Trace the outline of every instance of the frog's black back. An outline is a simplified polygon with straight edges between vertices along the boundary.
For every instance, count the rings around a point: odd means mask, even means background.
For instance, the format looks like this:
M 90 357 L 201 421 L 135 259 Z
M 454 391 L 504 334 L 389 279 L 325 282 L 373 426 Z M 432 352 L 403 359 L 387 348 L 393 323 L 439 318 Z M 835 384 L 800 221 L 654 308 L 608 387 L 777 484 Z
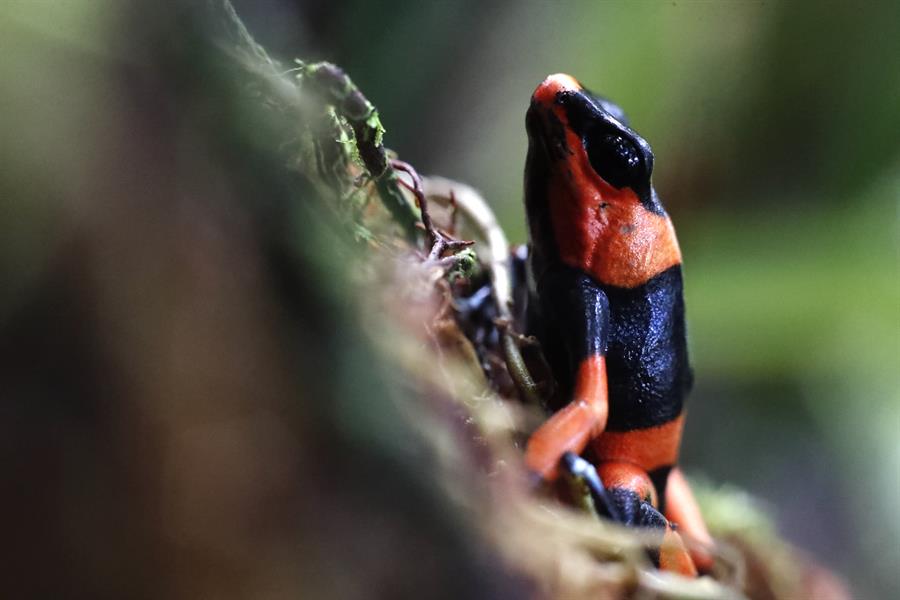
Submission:
M 692 379 L 687 354 L 681 267 L 676 265 L 655 276 L 643 285 L 633 288 L 623 288 L 599 284 L 583 272 L 560 264 L 552 267 L 534 287 L 529 302 L 529 332 L 538 337 L 559 387 L 548 408 L 555 411 L 570 401 L 574 383 L 575 368 L 590 350 L 605 345 L 609 395 L 609 414 L 606 430 L 625 431 L 661 425 L 679 416 Z M 571 291 L 555 289 L 566 285 L 582 294 L 602 295 L 604 299 L 599 303 L 608 307 L 608 323 L 603 331 L 573 331 L 581 320 L 571 312 Z M 578 336 L 603 337 L 603 341 L 586 339 L 581 346 L 571 344 L 567 338 Z M 583 348 L 583 352 L 573 353 L 571 347 Z
M 690 388 L 692 380 L 687 354 L 681 265 L 676 265 L 655 276 L 645 284 L 631 289 L 599 286 L 607 297 L 610 309 L 610 329 L 608 339 L 607 362 L 610 408 L 607 429 L 614 431 L 628 430 L 658 425 L 676 418 L 682 411 L 684 399 Z

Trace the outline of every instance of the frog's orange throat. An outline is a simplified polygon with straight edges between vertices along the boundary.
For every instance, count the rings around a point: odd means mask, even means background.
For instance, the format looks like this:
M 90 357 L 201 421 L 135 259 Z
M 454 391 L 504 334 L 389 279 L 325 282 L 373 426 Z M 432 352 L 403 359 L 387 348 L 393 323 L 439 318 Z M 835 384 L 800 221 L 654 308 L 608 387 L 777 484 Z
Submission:
M 587 273 L 600 283 L 618 287 L 633 288 L 645 283 L 654 276 L 681 262 L 681 255 L 672 223 L 667 215 L 652 212 L 643 205 L 634 191 L 629 188 L 616 189 L 593 171 L 581 140 L 570 125 L 564 107 L 556 102 L 557 94 L 566 91 L 582 90 L 582 86 L 569 75 L 553 75 L 543 82 L 534 93 L 533 100 L 555 116 L 562 123 L 569 154 L 563 159 L 567 164 L 550 170 L 547 193 L 551 225 L 560 259 L 564 263 Z

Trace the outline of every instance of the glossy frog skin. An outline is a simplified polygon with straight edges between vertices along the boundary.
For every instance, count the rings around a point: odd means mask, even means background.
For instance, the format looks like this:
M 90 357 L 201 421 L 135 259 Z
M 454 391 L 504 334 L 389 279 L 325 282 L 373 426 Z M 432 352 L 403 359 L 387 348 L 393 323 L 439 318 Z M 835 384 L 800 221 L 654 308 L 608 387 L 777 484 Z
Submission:
M 534 92 L 526 118 L 529 146 L 525 175 L 525 198 L 529 235 L 528 281 L 529 285 L 528 328 L 540 341 L 560 387 L 551 416 L 529 439 L 525 458 L 528 468 L 549 482 L 557 478 L 562 461 L 582 455 L 593 463 L 607 492 L 611 515 L 628 524 L 660 528 L 665 533 L 655 558 L 661 568 L 691 575 L 710 567 L 710 557 L 701 547 L 688 553 L 671 523 L 701 545 L 713 544 L 686 481 L 676 466 L 684 417 L 683 403 L 692 382 L 686 347 L 680 251 L 673 227 L 651 183 L 653 155 L 648 143 L 629 127 L 621 108 L 587 91 L 571 76 L 559 74 L 548 77 Z

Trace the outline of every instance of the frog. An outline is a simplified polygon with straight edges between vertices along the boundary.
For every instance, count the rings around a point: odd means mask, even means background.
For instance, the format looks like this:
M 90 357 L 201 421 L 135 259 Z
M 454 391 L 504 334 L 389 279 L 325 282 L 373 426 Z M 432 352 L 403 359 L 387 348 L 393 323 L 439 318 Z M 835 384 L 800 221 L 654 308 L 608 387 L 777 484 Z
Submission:
M 525 467 L 539 483 L 549 487 L 563 475 L 581 474 L 604 515 L 628 526 L 649 528 L 661 534 L 651 555 L 658 568 L 693 577 L 710 571 L 714 544 L 688 482 L 677 463 L 685 416 L 685 403 L 693 378 L 688 358 L 681 253 L 673 225 L 651 181 L 655 157 L 648 142 L 632 129 L 622 108 L 587 89 L 569 74 L 551 74 L 534 89 L 526 116 L 528 143 L 524 182 L 524 201 L 528 236 L 525 275 L 527 290 L 526 331 L 538 339 L 557 385 L 557 393 L 547 403 L 548 418 L 528 437 L 524 454 Z

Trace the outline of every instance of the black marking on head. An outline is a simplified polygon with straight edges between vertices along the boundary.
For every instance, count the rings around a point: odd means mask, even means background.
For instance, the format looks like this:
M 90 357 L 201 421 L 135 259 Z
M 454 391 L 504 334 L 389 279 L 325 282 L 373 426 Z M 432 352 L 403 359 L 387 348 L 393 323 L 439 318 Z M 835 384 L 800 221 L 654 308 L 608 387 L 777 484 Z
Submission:
M 640 182 L 644 180 L 642 159 L 637 149 L 627 138 L 617 134 L 606 133 L 601 129 L 594 128 L 588 131 L 582 139 L 592 168 L 606 181 L 617 188 L 628 187 L 639 187 Z
M 619 189 L 627 187 L 633 190 L 647 209 L 658 214 L 666 214 L 652 188 L 651 179 L 654 158 L 650 146 L 644 139 L 628 126 L 622 110 L 616 105 L 585 90 L 568 90 L 557 93 L 555 101 L 565 109 L 569 125 L 580 136 L 592 167 L 596 173 L 611 185 Z
M 550 160 L 560 160 L 571 154 L 572 150 L 569 146 L 566 137 L 564 125 L 553 110 L 549 110 L 539 102 L 533 99 L 526 115 L 526 129 L 529 136 L 530 145 L 540 144 Z
M 625 112 L 620 106 L 609 100 L 585 88 L 583 91 L 588 95 L 605 111 L 618 121 L 626 126 L 630 126 L 629 120 Z
M 573 153 L 568 144 L 565 132 L 565 127 L 554 111 L 547 111 L 546 118 L 548 151 L 553 159 L 562 159 Z
M 554 112 L 533 98 L 526 115 L 526 130 L 529 142 L 524 175 L 524 196 L 531 251 L 529 260 L 530 268 L 540 274 L 546 265 L 558 261 L 558 254 L 554 232 L 552 226 L 548 199 L 550 178 L 556 167 L 555 163 L 572 153 L 565 136 L 565 127 Z
M 530 248 L 529 253 L 529 269 L 534 273 L 540 274 L 547 265 L 558 261 L 558 254 L 553 227 L 552 229 L 549 203 L 547 199 L 549 191 L 550 161 L 545 148 L 539 141 L 532 139 L 529 144 L 524 175 L 524 197 L 526 209 L 526 219 L 529 235 Z

